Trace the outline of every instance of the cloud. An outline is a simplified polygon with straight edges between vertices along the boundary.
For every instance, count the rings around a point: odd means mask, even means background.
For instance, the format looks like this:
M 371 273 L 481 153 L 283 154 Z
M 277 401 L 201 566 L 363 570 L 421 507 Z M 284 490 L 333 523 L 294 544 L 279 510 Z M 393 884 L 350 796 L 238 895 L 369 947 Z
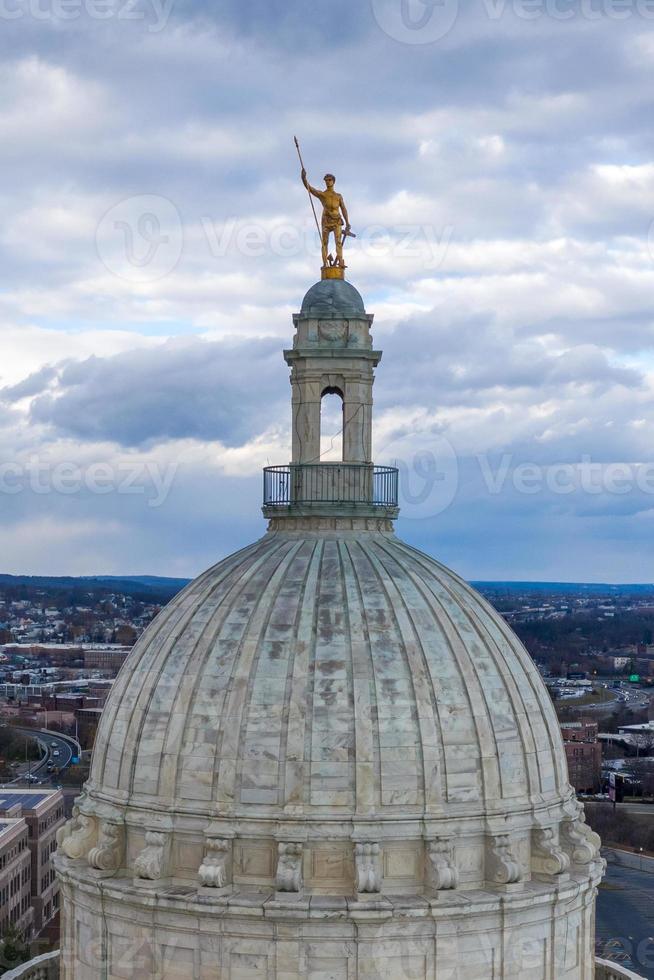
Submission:
M 299 135 L 312 181 L 328 168 L 336 173 L 359 238 L 348 246 L 348 273 L 375 314 L 375 344 L 385 351 L 375 387 L 377 458 L 401 461 L 410 472 L 421 454 L 451 445 L 460 472 L 456 495 L 445 512 L 404 510 L 402 532 L 474 577 L 651 577 L 646 536 L 651 527 L 648 495 L 519 494 L 510 480 L 501 494 L 489 494 L 476 456 L 548 467 L 583 459 L 647 464 L 654 444 L 653 255 L 654 184 L 649 111 L 651 28 L 633 6 L 627 18 L 560 21 L 536 5 L 538 16 L 526 21 L 517 3 L 463 3 L 451 30 L 433 44 L 403 44 L 380 27 L 372 4 L 316 4 L 309 14 L 299 0 L 176 4 L 161 23 L 152 0 L 139 0 L 128 19 L 114 3 L 109 19 L 96 22 L 83 8 L 73 21 L 25 16 L 3 24 L 3 176 L 0 231 L 0 452 L 27 472 L 32 464 L 119 467 L 126 461 L 179 469 L 166 503 L 153 511 L 145 494 L 1 494 L 0 554 L 12 570 L 193 572 L 259 532 L 259 467 L 289 459 L 290 391 L 280 349 L 291 344 L 291 314 L 318 273 L 320 254 L 291 136 Z M 179 256 L 166 274 L 139 280 L 129 259 L 178 234 Z M 115 206 L 146 197 L 161 225 L 131 223 L 110 223 Z M 107 214 L 110 241 L 98 244 L 97 231 Z
M 141 446 L 149 442 L 191 438 L 206 440 L 219 440 L 227 447 L 239 446 L 265 429 L 270 419 L 278 416 L 285 391 L 279 372 L 271 370 L 279 355 L 276 345 L 268 341 L 237 345 L 190 339 L 186 341 L 172 341 L 153 349 L 120 353 L 104 359 L 94 356 L 82 361 L 66 362 L 58 368 L 46 367 L 3 393 L 5 400 L 12 403 L 32 394 L 29 418 L 35 425 L 50 426 L 62 434 L 89 441 L 112 441 L 126 447 Z

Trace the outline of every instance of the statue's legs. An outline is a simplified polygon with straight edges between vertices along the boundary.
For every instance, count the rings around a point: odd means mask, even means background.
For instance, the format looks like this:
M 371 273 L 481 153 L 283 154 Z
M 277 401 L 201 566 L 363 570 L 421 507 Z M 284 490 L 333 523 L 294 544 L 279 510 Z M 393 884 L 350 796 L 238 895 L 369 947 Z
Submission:
M 339 226 L 334 229 L 335 245 L 336 247 L 337 263 L 341 268 L 345 267 L 343 252 L 343 240 L 342 227 Z
M 322 227 L 322 259 L 323 267 L 329 266 L 329 249 L 330 237 L 333 233 L 335 242 L 336 260 L 335 265 L 344 269 L 345 266 L 343 254 L 343 239 L 342 228 L 340 225 L 335 227 Z

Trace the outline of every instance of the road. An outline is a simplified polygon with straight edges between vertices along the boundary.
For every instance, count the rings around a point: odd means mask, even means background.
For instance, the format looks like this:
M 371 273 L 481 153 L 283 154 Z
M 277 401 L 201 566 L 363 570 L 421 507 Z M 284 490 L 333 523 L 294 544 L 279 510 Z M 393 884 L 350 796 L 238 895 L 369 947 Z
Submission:
M 72 742 L 56 733 L 22 728 L 15 729 L 26 737 L 34 738 L 42 747 L 45 753 L 41 760 L 33 762 L 28 766 L 22 765 L 16 777 L 6 784 L 10 785 L 24 783 L 35 786 L 40 782 L 50 781 L 51 777 L 47 770 L 48 763 L 53 762 L 61 771 L 70 765 L 75 751 Z M 27 781 L 28 772 L 37 777 L 38 781 Z M 55 751 L 59 752 L 59 756 L 53 756 Z
M 613 960 L 649 980 L 654 980 L 654 873 L 643 872 L 609 865 L 604 880 L 599 888 L 596 917 L 596 954 L 602 958 Z
M 637 814 L 646 815 L 654 819 L 654 804 L 640 803 L 616 803 L 617 808 L 631 814 Z
M 644 710 L 648 708 L 651 700 L 651 692 L 623 682 L 618 688 L 610 688 L 606 684 L 600 685 L 612 696 L 608 700 L 595 703 L 591 702 L 583 705 L 584 710 L 588 709 L 600 711 L 609 708 L 613 709 L 618 702 L 634 710 Z M 565 701 L 574 706 L 574 698 Z

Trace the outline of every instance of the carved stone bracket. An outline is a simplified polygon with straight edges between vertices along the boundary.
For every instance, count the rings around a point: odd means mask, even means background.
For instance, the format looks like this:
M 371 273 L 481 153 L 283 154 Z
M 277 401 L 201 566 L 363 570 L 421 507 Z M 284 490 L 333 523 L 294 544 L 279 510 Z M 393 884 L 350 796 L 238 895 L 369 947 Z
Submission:
M 357 887 L 358 893 L 380 893 L 382 886 L 382 878 L 380 854 L 380 844 L 372 842 L 360 842 L 355 844 L 355 856 Z
M 136 858 L 134 866 L 134 874 L 136 878 L 154 881 L 159 880 L 165 876 L 165 861 L 168 842 L 168 834 L 160 832 L 148 831 L 145 837 L 145 846 Z
M 509 835 L 499 835 L 488 838 L 486 850 L 486 878 L 489 883 L 496 885 L 509 885 L 519 883 L 523 877 L 521 865 L 515 857 L 511 848 Z
M 454 889 L 458 886 L 458 872 L 454 863 L 452 844 L 450 838 L 437 838 L 427 842 L 427 855 L 428 859 L 427 870 L 427 883 L 429 888 L 434 891 Z
M 67 857 L 72 860 L 86 859 L 97 840 L 98 830 L 98 820 L 94 817 L 81 813 L 77 805 L 73 810 L 73 817 L 57 832 L 57 839 L 60 850 Z
M 278 891 L 299 893 L 302 889 L 303 881 L 302 870 L 303 844 L 295 842 L 280 842 L 278 846 L 278 858 L 276 876 L 276 887 Z
M 80 829 L 79 817 L 80 815 L 80 809 L 79 805 L 75 804 L 72 809 L 72 813 L 71 818 L 67 820 L 64 824 L 57 829 L 56 834 L 56 839 L 59 850 L 63 851 L 63 843 Z
M 574 864 L 585 865 L 592 863 L 599 856 L 600 838 L 585 823 L 583 819 L 578 818 L 564 821 L 561 826 L 561 835 L 562 841 Z
M 115 822 L 104 820 L 101 823 L 96 847 L 91 848 L 88 854 L 88 862 L 91 867 L 103 872 L 116 871 L 121 866 L 125 843 L 125 833 L 124 826 Z
M 532 833 L 532 869 L 534 873 L 556 876 L 566 873 L 570 867 L 570 857 L 558 843 L 553 828 L 535 828 Z
M 231 883 L 231 857 L 232 841 L 224 838 L 214 838 L 208 837 L 205 842 L 205 851 L 203 860 L 198 873 L 202 887 L 222 889 Z

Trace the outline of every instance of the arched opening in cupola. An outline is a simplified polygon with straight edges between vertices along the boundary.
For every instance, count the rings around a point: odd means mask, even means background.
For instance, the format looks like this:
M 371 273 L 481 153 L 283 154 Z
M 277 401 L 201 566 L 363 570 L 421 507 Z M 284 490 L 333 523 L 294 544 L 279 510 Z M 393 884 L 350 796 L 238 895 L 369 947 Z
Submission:
M 326 387 L 321 397 L 320 434 L 320 462 L 341 462 L 343 458 L 343 436 L 344 414 L 344 403 L 342 391 L 335 387 Z

